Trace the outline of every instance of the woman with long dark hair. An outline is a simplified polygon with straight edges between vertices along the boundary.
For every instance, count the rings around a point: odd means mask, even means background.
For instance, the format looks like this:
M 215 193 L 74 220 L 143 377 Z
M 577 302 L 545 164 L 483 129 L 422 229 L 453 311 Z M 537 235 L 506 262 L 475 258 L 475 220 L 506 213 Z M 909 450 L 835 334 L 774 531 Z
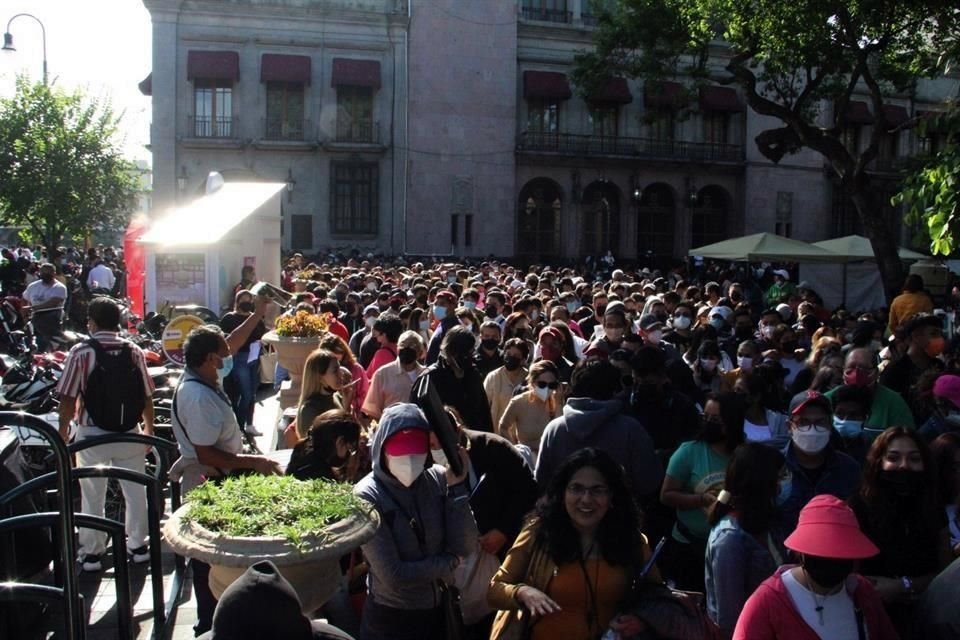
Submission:
M 960 432 L 949 432 L 938 436 L 931 445 L 931 450 L 938 473 L 938 484 L 940 504 L 943 509 L 948 522 L 951 550 L 954 557 L 960 556 L 960 506 Z
M 571 455 L 555 473 L 545 495 L 539 502 L 534 516 L 520 534 L 491 583 L 487 600 L 499 610 L 490 640 L 502 639 L 513 624 L 529 624 L 518 614 L 521 606 L 533 616 L 532 627 L 528 628 L 530 640 L 551 640 L 557 638 L 598 638 L 611 624 L 641 566 L 650 558 L 650 549 L 640 529 L 641 515 L 627 486 L 623 468 L 608 454 L 595 448 L 585 448 Z M 615 628 L 636 623 L 631 615 L 621 615 L 613 624 Z M 645 577 L 652 582 L 661 582 L 655 567 Z
M 903 427 L 892 427 L 883 432 L 873 443 L 867 455 L 859 491 L 850 502 L 863 531 L 881 549 L 878 555 L 863 562 L 860 572 L 873 581 L 902 639 L 916 637 L 913 616 L 914 604 L 938 572 L 947 566 L 951 558 L 946 519 L 937 499 L 935 467 L 928 445 L 913 432 Z
M 738 618 L 748 597 L 782 563 L 783 553 L 770 533 L 776 514 L 776 503 L 780 490 L 779 478 L 784 471 L 784 457 L 782 453 L 766 445 L 755 442 L 747 442 L 736 449 L 727 467 L 723 489 L 711 509 L 708 519 L 711 529 L 706 548 L 705 589 L 708 615 L 720 628 L 724 637 L 731 637 Z

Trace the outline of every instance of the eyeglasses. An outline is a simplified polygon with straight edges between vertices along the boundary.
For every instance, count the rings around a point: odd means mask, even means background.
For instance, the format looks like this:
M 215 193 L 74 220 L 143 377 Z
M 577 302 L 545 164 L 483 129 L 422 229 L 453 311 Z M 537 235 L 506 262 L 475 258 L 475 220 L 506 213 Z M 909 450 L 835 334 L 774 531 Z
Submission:
M 801 432 L 807 432 L 814 428 L 817 430 L 822 432 L 827 431 L 831 428 L 831 425 L 825 421 L 813 421 L 805 419 L 801 419 L 793 422 L 794 427 Z
M 534 382 L 536 386 L 541 389 L 548 388 L 551 390 L 555 390 L 559 388 L 559 383 L 556 381 L 548 382 L 540 380 Z
M 567 493 L 574 497 L 579 498 L 589 494 L 592 498 L 604 499 L 609 497 L 610 493 L 609 487 L 602 485 L 597 485 L 588 487 L 580 484 L 574 483 L 566 487 Z

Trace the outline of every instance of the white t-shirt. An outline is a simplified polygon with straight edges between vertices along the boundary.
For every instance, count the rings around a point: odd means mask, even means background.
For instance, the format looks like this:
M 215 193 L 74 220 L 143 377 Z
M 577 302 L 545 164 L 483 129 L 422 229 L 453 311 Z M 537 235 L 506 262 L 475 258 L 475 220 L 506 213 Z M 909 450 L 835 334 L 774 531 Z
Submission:
M 55 279 L 48 285 L 39 280 L 32 282 L 25 290 L 23 296 L 30 306 L 34 306 L 44 303 L 54 298 L 59 298 L 65 300 L 67 296 L 67 290 L 64 284 Z M 40 310 L 37 312 L 62 310 L 63 304 L 54 308 Z
M 771 437 L 771 432 L 768 425 L 758 425 L 744 419 L 744 434 L 747 442 L 767 442 Z
M 87 279 L 87 286 L 90 288 L 112 289 L 115 283 L 115 277 L 111 269 L 102 263 L 92 268 L 88 274 Z
M 817 596 L 815 601 L 814 594 L 796 580 L 792 575 L 792 571 L 788 570 L 783 573 L 781 577 L 797 611 L 809 627 L 823 640 L 859 640 L 854 603 L 844 587 L 837 593 L 825 596 Z M 823 608 L 819 613 L 816 609 L 819 605 Z

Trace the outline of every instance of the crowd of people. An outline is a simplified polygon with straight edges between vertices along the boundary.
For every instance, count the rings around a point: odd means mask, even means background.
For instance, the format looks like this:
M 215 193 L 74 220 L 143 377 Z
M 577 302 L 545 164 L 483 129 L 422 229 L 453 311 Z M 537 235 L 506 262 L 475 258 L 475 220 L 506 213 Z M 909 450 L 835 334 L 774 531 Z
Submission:
M 448 638 L 444 605 L 451 585 L 459 588 L 467 638 L 659 638 L 670 627 L 674 637 L 878 639 L 958 637 L 956 609 L 948 603 L 958 583 L 960 471 L 960 344 L 948 315 L 935 309 L 918 276 L 911 276 L 888 310 L 829 309 L 808 283 L 793 284 L 789 270 L 741 270 L 717 264 L 660 271 L 615 269 L 603 280 L 574 269 L 518 268 L 494 261 L 477 264 L 309 263 L 298 254 L 286 265 L 284 286 L 294 295 L 289 310 L 325 314 L 331 331 L 306 361 L 302 392 L 288 440 L 294 449 L 288 472 L 302 478 L 323 477 L 356 484 L 355 494 L 375 505 L 383 521 L 374 538 L 344 562 L 344 588 L 323 610 L 330 622 L 362 639 Z M 217 384 L 263 320 L 263 303 L 240 288 L 234 326 L 198 331 L 185 344 L 189 377 L 199 378 L 174 425 L 197 479 L 232 467 L 277 472 L 266 459 L 241 454 L 238 434 L 246 416 L 225 410 Z M 436 390 L 459 437 L 462 472 L 456 472 L 431 423 L 410 397 L 415 384 L 425 379 Z M 197 431 L 182 425 L 203 415 L 203 402 L 218 421 Z M 212 609 L 199 608 L 201 632 L 209 628 Z M 692 593 L 703 594 L 704 619 L 689 614 L 700 610 Z M 685 617 L 663 603 L 681 603 Z

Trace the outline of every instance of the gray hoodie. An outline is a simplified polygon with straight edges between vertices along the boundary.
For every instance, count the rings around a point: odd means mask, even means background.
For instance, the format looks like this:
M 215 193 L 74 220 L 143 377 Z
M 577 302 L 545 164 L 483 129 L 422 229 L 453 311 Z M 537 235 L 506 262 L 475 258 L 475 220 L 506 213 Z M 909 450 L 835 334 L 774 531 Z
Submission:
M 653 441 L 639 422 L 623 413 L 623 404 L 620 399 L 602 400 L 583 397 L 569 399 L 561 415 L 548 423 L 542 435 L 535 475 L 541 489 L 546 488 L 555 472 L 571 454 L 585 447 L 593 447 L 605 451 L 624 467 L 631 488 L 637 497 L 649 496 L 659 491 L 663 476 L 663 466 L 655 454 Z
M 428 467 L 410 487 L 405 487 L 388 472 L 383 447 L 386 440 L 395 433 L 408 428 L 430 429 L 424 415 L 416 405 L 403 403 L 390 406 L 384 412 L 371 444 L 373 470 L 355 486 L 354 494 L 374 505 L 381 516 L 381 525 L 372 539 L 361 547 L 370 567 L 368 578 L 369 595 L 375 603 L 398 609 L 431 609 L 440 604 L 436 580 L 452 581 L 452 573 L 458 562 L 476 549 L 478 532 L 464 485 L 447 488 L 444 468 L 439 466 Z M 423 536 L 422 545 L 410 520 L 415 519 Z

